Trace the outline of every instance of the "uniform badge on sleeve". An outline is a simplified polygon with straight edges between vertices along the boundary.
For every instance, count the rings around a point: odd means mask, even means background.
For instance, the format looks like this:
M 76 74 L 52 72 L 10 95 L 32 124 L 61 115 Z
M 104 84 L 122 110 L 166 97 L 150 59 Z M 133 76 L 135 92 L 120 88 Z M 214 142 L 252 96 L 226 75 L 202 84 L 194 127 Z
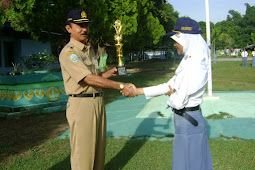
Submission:
M 76 54 L 71 54 L 70 57 L 73 62 L 77 62 L 78 60 L 78 58 Z

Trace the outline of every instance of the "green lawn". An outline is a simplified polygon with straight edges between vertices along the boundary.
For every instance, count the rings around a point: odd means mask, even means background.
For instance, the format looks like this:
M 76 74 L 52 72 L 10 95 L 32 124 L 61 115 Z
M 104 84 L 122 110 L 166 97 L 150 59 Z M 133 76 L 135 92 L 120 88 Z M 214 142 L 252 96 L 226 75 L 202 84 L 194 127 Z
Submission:
M 236 56 L 232 56 L 230 55 L 231 56 L 227 55 L 218 55 L 217 58 L 241 58 L 241 54 Z
M 171 169 L 172 142 L 134 140 L 127 138 L 117 139 L 109 138 L 107 139 L 106 162 L 106 169 L 112 170 L 119 169 L 135 169 L 139 170 L 143 169 L 160 170 L 167 170 Z M 62 140 L 63 139 L 54 138 L 40 144 L 21 154 L 17 154 L 13 156 L 9 160 L 5 159 L 0 159 L 0 168 L 12 170 L 21 169 L 52 169 L 59 170 L 70 169 L 70 152 L 69 141 L 68 139 Z M 249 140 L 221 137 L 216 139 L 209 139 L 213 162 L 214 169 L 219 170 L 252 170 L 255 166 L 255 156 L 254 152 L 255 144 L 255 140 Z M 212 65 L 213 89 L 217 91 L 248 90 L 255 90 L 255 68 L 251 68 L 251 63 L 248 62 L 248 68 L 243 68 L 240 62 L 218 62 Z M 134 72 L 131 76 L 114 78 L 116 80 L 134 83 L 137 87 L 142 87 L 154 85 L 168 81 L 170 77 L 174 75 L 174 71 L 177 66 L 170 61 L 166 61 L 150 60 L 151 61 L 129 63 L 125 66 L 130 70 Z M 109 103 L 121 95 L 118 91 L 110 90 L 105 90 L 105 104 Z M 0 153 L 7 152 L 11 152 L 11 148 L 8 148 L 8 143 L 4 144 L 0 143 Z
M 242 67 L 242 63 L 237 61 L 230 61 L 228 62 L 218 62 L 214 64 L 212 64 L 212 68 L 213 86 L 213 90 L 218 91 L 237 91 L 242 90 L 240 91 L 247 90 L 254 90 L 255 88 L 255 68 L 251 66 L 252 62 L 250 61 L 247 62 L 248 67 Z
M 132 169 L 139 170 L 143 169 L 158 170 L 167 170 L 171 169 L 172 146 L 172 142 L 166 141 L 165 142 L 159 141 L 132 140 L 128 139 L 119 139 L 107 138 L 106 163 L 105 169 L 111 170 L 120 169 L 125 169 L 129 170 Z M 53 170 L 66 170 L 70 169 L 70 163 L 69 158 L 70 154 L 69 141 L 68 139 L 59 139 L 55 138 L 29 150 L 25 155 L 18 155 L 14 158 L 6 162 L 2 165 L 2 169 L 15 170 L 48 169 Z M 254 155 L 255 141 L 253 140 L 232 139 L 218 138 L 218 139 L 209 139 L 213 162 L 213 166 L 215 170 L 253 170 L 255 165 L 255 157 Z

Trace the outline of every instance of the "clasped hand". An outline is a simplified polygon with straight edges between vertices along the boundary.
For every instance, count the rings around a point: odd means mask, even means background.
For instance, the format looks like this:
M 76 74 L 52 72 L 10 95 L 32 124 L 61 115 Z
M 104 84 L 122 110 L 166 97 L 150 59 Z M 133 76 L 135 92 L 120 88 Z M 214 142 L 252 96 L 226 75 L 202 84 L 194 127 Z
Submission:
M 130 98 L 131 97 L 133 97 L 138 96 L 137 89 L 135 85 L 131 83 L 125 83 L 124 85 L 124 89 L 119 92 L 122 93 L 123 96 L 126 96 Z
M 124 85 L 124 89 L 119 92 L 122 93 L 123 96 L 126 96 L 130 98 L 130 97 L 134 97 L 139 95 L 144 94 L 144 92 L 143 88 L 136 88 L 136 86 L 134 84 L 130 83 L 125 83 Z M 169 90 L 166 94 L 165 92 L 165 95 L 171 96 L 172 93 L 173 95 L 174 91 L 170 85 L 169 86 Z

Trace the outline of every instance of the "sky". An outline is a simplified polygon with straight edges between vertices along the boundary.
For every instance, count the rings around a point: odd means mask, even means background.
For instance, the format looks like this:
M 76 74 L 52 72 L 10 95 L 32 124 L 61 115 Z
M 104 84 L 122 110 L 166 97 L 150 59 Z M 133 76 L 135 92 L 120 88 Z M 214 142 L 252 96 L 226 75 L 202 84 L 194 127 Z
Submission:
M 229 10 L 233 10 L 237 11 L 243 15 L 245 14 L 246 8 L 245 3 L 247 3 L 254 7 L 255 3 L 255 0 L 209 0 L 209 17 L 211 22 L 216 23 L 220 21 L 226 20 L 228 13 Z M 179 17 L 188 16 L 192 19 L 196 20 L 197 22 L 202 21 L 206 21 L 205 6 L 205 0 L 167 0 L 167 2 L 173 5 L 174 9 L 174 10 L 179 12 Z

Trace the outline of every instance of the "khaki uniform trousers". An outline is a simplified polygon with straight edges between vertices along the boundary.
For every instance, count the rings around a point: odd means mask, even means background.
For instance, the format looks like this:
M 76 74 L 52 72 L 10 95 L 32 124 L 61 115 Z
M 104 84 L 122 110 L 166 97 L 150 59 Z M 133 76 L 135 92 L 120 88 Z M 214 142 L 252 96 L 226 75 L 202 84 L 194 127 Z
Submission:
M 106 118 L 105 109 L 102 97 L 69 97 L 67 105 L 67 111 L 66 109 L 67 118 L 70 128 L 70 133 L 71 155 L 71 166 L 73 170 L 103 170 L 104 168 L 105 155 L 106 137 Z

